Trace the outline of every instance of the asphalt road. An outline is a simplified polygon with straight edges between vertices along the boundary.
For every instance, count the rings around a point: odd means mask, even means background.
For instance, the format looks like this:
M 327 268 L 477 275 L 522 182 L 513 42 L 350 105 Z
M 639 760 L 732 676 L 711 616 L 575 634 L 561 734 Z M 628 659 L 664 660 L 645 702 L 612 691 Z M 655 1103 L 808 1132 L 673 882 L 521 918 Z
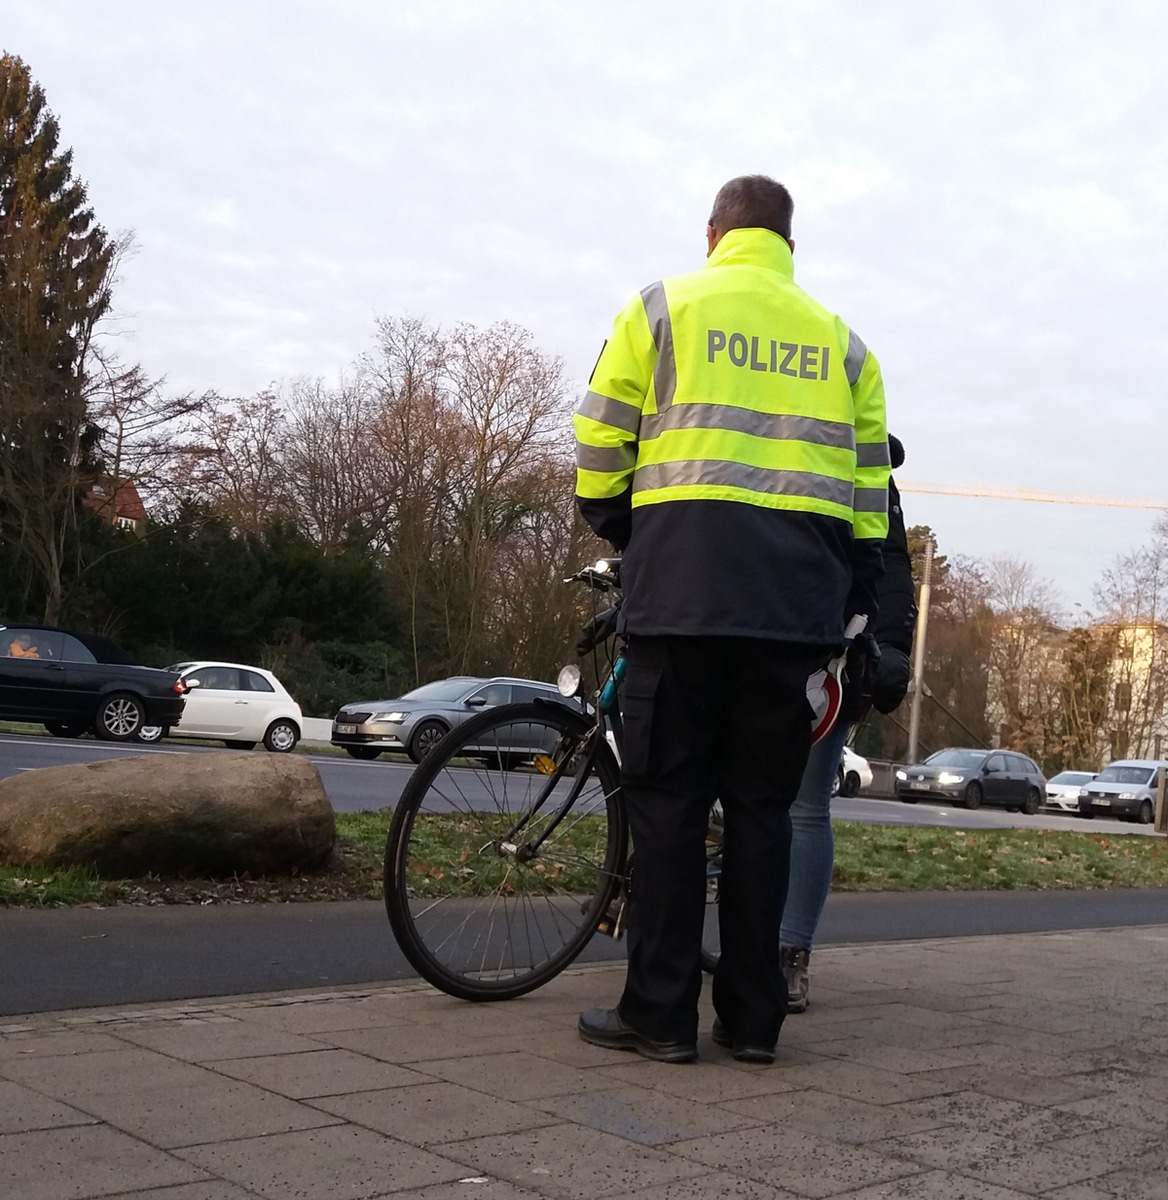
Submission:
M 942 826 L 970 829 L 1001 828 L 1006 827 L 1085 831 L 1113 834 L 1151 834 L 1151 827 L 1100 817 L 1089 823 L 1068 814 L 1044 813 L 1031 816 L 988 807 L 973 811 L 925 802 L 910 806 L 893 800 L 836 797 L 833 801 L 833 815 L 841 819 L 878 823 Z M 89 739 L 59 739 L 46 736 L 0 733 L 0 778 L 38 768 L 134 755 L 173 755 L 226 752 L 218 747 L 171 742 L 151 747 L 105 743 Z M 335 811 L 372 811 L 394 806 L 414 766 L 403 758 L 363 762 L 340 756 L 308 753 L 308 757 L 316 765 Z
M 380 983 L 414 977 L 394 943 L 380 902 L 354 902 L 220 906 L 119 907 L 100 909 L 0 910 L 0 1016 L 90 1007 Z M 1081 892 L 1023 892 L 841 893 L 830 896 L 819 931 L 821 945 L 885 942 L 926 938 L 1168 924 L 1168 890 L 1119 890 Z M 624 945 L 597 936 L 580 961 L 623 958 Z

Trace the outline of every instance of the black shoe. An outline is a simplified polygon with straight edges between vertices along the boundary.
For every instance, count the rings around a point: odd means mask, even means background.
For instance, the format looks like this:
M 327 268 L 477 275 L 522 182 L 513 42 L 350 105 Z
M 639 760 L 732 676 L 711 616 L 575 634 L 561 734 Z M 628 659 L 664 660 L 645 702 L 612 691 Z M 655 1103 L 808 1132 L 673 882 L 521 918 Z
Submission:
M 578 1023 L 579 1036 L 587 1043 L 613 1049 L 631 1050 L 650 1060 L 671 1063 L 684 1063 L 694 1061 L 697 1057 L 696 1043 L 660 1041 L 647 1037 L 625 1023 L 616 1010 L 589 1009 L 581 1013 Z
M 776 1051 L 774 1046 L 769 1047 L 736 1043 L 719 1017 L 716 1016 L 712 1031 L 712 1040 L 716 1045 L 731 1049 L 732 1055 L 737 1061 L 771 1064 L 775 1061 Z

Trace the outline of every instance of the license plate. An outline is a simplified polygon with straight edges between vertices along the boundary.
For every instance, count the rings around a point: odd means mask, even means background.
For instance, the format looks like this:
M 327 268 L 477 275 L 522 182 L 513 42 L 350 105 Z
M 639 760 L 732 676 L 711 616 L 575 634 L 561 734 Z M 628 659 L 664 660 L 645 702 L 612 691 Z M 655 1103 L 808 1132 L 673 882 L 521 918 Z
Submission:
M 911 789 L 920 790 L 927 790 L 929 786 L 928 782 L 924 781 L 911 781 L 909 785 Z
M 338 734 L 355 734 L 357 730 L 357 726 L 353 724 L 337 724 L 335 728 Z
M 1112 801 L 1108 798 L 1094 798 L 1092 803 L 1099 806 L 1111 806 Z

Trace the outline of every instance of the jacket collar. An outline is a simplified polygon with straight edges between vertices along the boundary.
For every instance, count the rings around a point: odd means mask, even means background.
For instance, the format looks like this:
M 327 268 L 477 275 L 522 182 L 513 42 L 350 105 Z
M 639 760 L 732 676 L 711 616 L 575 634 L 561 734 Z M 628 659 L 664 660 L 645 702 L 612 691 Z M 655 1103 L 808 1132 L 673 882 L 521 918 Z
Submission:
M 744 228 L 731 230 L 724 234 L 706 261 L 705 267 L 740 266 L 745 265 L 759 267 L 776 271 L 788 279 L 793 279 L 793 255 L 788 243 L 780 236 L 768 230 L 760 228 Z

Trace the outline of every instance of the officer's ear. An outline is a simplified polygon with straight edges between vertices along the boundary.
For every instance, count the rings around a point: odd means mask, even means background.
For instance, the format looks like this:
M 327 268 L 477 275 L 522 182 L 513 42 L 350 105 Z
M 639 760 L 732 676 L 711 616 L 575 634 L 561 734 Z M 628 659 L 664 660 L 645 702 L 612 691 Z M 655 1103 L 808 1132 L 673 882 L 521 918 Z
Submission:
M 787 242 L 793 255 L 795 248 L 795 242 L 793 238 L 787 238 Z
M 716 229 L 712 223 L 707 223 L 707 257 L 711 254 L 721 238 L 721 234 Z

